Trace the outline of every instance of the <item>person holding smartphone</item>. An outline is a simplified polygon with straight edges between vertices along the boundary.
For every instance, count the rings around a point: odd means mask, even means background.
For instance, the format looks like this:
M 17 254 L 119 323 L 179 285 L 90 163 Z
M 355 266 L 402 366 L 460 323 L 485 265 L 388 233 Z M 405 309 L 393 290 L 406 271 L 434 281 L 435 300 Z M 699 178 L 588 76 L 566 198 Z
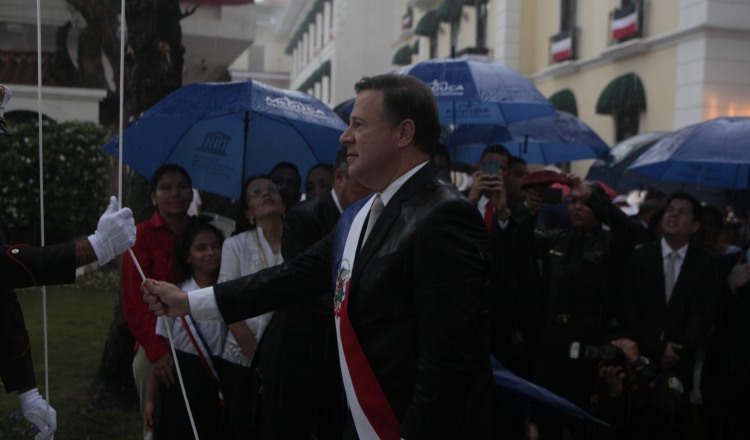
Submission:
M 498 229 L 505 226 L 510 216 L 510 211 L 507 206 L 504 172 L 508 169 L 510 155 L 505 147 L 500 144 L 491 144 L 484 149 L 477 169 L 472 176 L 472 184 L 467 195 L 469 201 L 477 207 L 485 220 L 488 231 L 491 234 Z

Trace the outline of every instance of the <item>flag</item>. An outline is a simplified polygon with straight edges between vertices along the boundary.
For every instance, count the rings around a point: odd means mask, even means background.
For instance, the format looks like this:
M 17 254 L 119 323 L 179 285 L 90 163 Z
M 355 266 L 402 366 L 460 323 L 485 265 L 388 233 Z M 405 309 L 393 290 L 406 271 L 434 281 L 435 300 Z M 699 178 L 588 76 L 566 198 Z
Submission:
M 408 7 L 407 10 L 406 14 L 402 17 L 401 28 L 403 30 L 407 30 L 412 28 L 413 24 L 413 12 L 412 8 Z
M 554 36 L 551 46 L 551 53 L 553 62 L 555 63 L 571 59 L 573 55 L 573 47 L 572 36 L 570 32 L 564 32 Z
M 633 5 L 615 10 L 611 26 L 612 32 L 612 39 L 618 41 L 634 35 L 638 30 L 638 13 L 634 4 Z

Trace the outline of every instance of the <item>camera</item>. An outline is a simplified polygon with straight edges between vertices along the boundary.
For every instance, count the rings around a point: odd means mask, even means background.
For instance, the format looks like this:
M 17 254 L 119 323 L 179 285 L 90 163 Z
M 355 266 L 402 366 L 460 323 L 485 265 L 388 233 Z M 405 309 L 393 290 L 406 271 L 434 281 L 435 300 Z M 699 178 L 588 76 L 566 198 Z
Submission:
M 559 204 L 562 202 L 562 198 L 563 194 L 561 189 L 559 188 L 544 187 L 539 190 L 540 195 L 542 199 L 542 204 Z
M 610 343 L 606 343 L 599 347 L 599 358 L 603 365 L 613 365 L 626 366 L 626 359 L 624 353 L 621 349 L 614 345 Z
M 495 175 L 499 173 L 501 169 L 501 165 L 499 161 L 491 160 L 487 160 L 483 162 L 483 166 L 482 173 L 490 175 Z
M 621 349 L 611 343 L 606 343 L 599 346 L 584 346 L 584 357 L 599 360 L 602 366 L 617 365 L 625 367 L 627 363 L 624 353 Z

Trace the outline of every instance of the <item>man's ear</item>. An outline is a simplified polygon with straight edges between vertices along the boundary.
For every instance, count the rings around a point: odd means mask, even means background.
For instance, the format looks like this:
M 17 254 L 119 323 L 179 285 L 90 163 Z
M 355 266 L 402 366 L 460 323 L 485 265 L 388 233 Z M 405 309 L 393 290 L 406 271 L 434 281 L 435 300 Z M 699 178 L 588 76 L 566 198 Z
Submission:
M 340 168 L 336 168 L 334 171 L 334 185 L 333 183 L 334 188 L 342 188 L 345 182 L 346 182 L 347 176 L 346 171 Z
M 397 147 L 405 147 L 412 144 L 414 138 L 415 132 L 415 122 L 411 119 L 406 119 L 401 122 L 397 128 L 397 134 L 398 138 Z

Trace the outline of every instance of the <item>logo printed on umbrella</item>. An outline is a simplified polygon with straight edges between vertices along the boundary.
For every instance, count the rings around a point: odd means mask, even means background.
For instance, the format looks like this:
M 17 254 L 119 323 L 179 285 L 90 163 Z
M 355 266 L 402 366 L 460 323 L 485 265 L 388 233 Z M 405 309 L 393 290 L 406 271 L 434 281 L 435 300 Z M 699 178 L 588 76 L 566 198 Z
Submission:
M 483 118 L 487 118 L 491 116 L 491 112 L 487 107 L 483 106 L 477 106 L 470 103 L 462 103 L 460 104 L 456 104 L 455 108 L 457 116 L 462 116 Z M 445 112 L 449 115 L 453 114 L 452 108 L 447 108 Z
M 207 132 L 202 143 L 198 150 L 199 151 L 222 156 L 227 156 L 227 150 L 231 137 L 221 132 Z
M 317 109 L 302 102 L 291 99 L 287 97 L 280 97 L 276 98 L 266 97 L 265 100 L 267 105 L 274 107 L 295 112 L 297 113 L 319 115 L 326 115 L 321 109 Z
M 464 87 L 460 84 L 456 85 L 452 85 L 445 81 L 439 81 L 436 79 L 426 84 L 431 88 L 432 92 L 436 97 L 441 96 L 460 96 L 464 95 Z

